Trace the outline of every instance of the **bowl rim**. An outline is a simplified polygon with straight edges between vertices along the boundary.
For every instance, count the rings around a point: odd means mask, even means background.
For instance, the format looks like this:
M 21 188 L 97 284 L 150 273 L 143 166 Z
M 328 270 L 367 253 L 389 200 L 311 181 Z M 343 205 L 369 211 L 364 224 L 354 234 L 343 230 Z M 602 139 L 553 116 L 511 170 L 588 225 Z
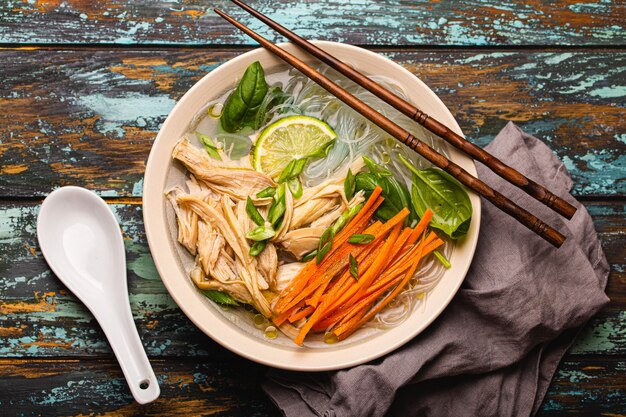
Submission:
M 428 317 L 419 321 L 417 328 L 406 330 L 407 322 L 413 325 L 411 317 L 398 325 L 381 333 L 392 334 L 391 341 L 380 343 L 380 334 L 375 338 L 379 343 L 360 342 L 341 346 L 337 349 L 310 349 L 299 347 L 289 348 L 264 341 L 249 335 L 232 323 L 222 320 L 206 321 L 206 315 L 216 319 L 215 313 L 208 312 L 205 305 L 199 310 L 200 300 L 186 299 L 183 293 L 186 288 L 177 285 L 174 276 L 181 274 L 174 249 L 171 245 L 165 219 L 165 203 L 164 190 L 168 170 L 161 168 L 171 161 L 171 150 L 178 137 L 170 138 L 168 131 L 176 128 L 179 114 L 192 104 L 193 98 L 218 72 L 226 72 L 232 68 L 261 59 L 274 59 L 273 55 L 262 48 L 257 48 L 231 59 L 205 75 L 188 90 L 172 109 L 162 126 L 152 146 L 146 165 L 143 187 L 143 220 L 149 248 L 157 270 L 168 292 L 185 315 L 204 333 L 229 350 L 255 362 L 282 369 L 300 371 L 322 371 L 342 369 L 374 360 L 400 347 L 414 338 L 431 324 L 445 309 L 458 291 L 470 267 L 476 247 L 479 233 L 481 213 L 481 202 L 479 197 L 470 192 L 473 209 L 473 215 L 468 235 L 462 242 L 464 257 L 462 267 L 454 266 L 456 275 L 451 278 L 452 285 L 447 292 L 439 296 L 441 302 L 428 313 Z M 437 95 L 421 80 L 405 68 L 386 57 L 360 47 L 329 41 L 311 41 L 316 45 L 340 57 L 344 54 L 359 54 L 382 65 L 389 65 L 413 80 L 420 88 L 420 94 L 426 94 L 446 115 L 446 124 L 458 134 L 463 135 L 461 129 L 449 110 Z M 448 150 L 454 160 L 476 177 L 476 170 L 474 161 L 448 145 Z M 288 41 L 277 45 L 308 61 L 313 60 Z M 197 107 L 189 118 L 193 117 L 201 108 Z M 432 293 L 442 285 L 440 281 Z

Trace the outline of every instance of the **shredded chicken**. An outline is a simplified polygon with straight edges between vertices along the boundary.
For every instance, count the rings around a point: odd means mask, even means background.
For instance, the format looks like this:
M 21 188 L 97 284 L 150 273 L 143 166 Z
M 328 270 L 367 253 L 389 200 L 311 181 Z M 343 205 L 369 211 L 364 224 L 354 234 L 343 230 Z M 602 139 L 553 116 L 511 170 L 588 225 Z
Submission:
M 176 200 L 178 196 L 186 194 L 181 187 L 174 187 L 166 194 L 176 214 L 178 226 L 178 242 L 184 246 L 192 255 L 196 255 L 196 245 L 198 237 L 198 215 L 189 208 L 180 207 Z
M 278 266 L 278 257 L 276 248 L 272 242 L 268 242 L 265 248 L 258 256 L 258 269 L 260 273 L 268 284 L 271 289 L 276 289 L 276 277 Z
M 285 234 L 284 238 L 281 242 L 282 247 L 287 251 L 293 254 L 298 259 L 302 258 L 303 256 L 317 248 L 321 236 L 326 228 L 324 227 L 305 227 L 299 229 L 293 230 Z
M 186 138 L 182 138 L 177 142 L 172 153 L 173 157 L 183 163 L 188 170 L 198 179 L 204 182 L 212 190 L 219 194 L 226 194 L 238 200 L 246 200 L 249 195 L 254 199 L 258 192 L 268 187 L 276 185 L 273 180 L 264 174 L 251 169 L 228 167 L 220 166 L 200 149 L 192 145 Z M 268 203 L 271 199 L 262 199 L 263 202 Z
M 197 287 L 203 290 L 225 291 L 239 301 L 253 305 L 258 311 L 267 317 L 271 317 L 270 302 L 275 299 L 277 293 L 283 290 L 303 268 L 304 263 L 294 262 L 279 265 L 279 250 L 287 251 L 299 258 L 315 249 L 323 232 L 347 209 L 363 201 L 363 193 L 358 193 L 349 203 L 346 199 L 343 183 L 347 169 L 335 177 L 312 187 L 305 187 L 303 194 L 299 199 L 294 199 L 288 187 L 285 191 L 285 213 L 272 239 L 268 241 L 263 251 L 255 257 L 250 256 L 250 242 L 246 237 L 249 231 L 257 226 L 249 217 L 246 208 L 246 201 L 249 196 L 265 220 L 273 198 L 255 198 L 258 192 L 268 187 L 277 187 L 276 183 L 268 176 L 251 169 L 249 158 L 239 161 L 231 161 L 223 151 L 219 150 L 223 160 L 219 161 L 210 158 L 203 150 L 192 145 L 185 137 L 175 145 L 172 156 L 183 164 L 191 174 L 185 184 L 188 192 L 178 185 L 166 193 L 177 217 L 178 227 L 178 240 L 195 258 L 195 266 L 190 272 L 190 277 Z M 280 328 L 285 332 L 293 333 L 296 329 L 288 324 Z M 352 165 L 353 172 L 358 172 L 362 166 L 362 161 Z

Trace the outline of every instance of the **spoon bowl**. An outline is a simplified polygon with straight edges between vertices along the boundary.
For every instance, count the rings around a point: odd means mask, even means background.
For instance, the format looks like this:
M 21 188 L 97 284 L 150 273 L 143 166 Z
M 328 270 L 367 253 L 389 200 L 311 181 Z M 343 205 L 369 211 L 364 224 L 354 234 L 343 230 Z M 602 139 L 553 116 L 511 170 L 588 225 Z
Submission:
M 160 389 L 138 335 L 133 319 L 128 298 L 125 253 L 121 232 L 116 219 L 104 200 L 85 188 L 69 186 L 56 189 L 44 200 L 37 221 L 37 234 L 41 250 L 51 269 L 64 284 L 87 306 L 101 326 L 119 362 L 132 394 L 136 401 L 142 404 L 154 401 L 159 395 Z

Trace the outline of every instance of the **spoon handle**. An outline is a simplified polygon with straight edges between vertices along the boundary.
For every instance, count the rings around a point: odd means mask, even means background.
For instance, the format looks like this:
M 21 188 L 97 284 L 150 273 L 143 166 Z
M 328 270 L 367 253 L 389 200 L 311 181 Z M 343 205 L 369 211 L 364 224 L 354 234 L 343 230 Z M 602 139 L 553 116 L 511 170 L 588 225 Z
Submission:
M 113 309 L 104 314 L 96 314 L 96 318 L 101 326 L 115 354 L 134 398 L 139 404 L 145 404 L 154 401 L 159 397 L 160 391 L 159 385 L 144 349 L 133 320 L 128 298 L 124 297 L 127 302 L 119 304 Z

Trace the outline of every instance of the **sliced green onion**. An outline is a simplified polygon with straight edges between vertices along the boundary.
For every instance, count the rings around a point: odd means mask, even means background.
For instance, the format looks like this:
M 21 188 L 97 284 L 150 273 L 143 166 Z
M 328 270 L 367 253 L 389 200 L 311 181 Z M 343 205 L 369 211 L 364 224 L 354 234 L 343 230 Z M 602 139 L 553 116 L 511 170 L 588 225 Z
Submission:
M 308 158 L 300 158 L 295 161 L 293 169 L 291 173 L 291 178 L 293 178 L 299 176 L 303 171 L 306 164 Z
M 223 104 L 221 103 L 215 103 L 208 107 L 207 112 L 210 117 L 215 118 L 220 118 L 223 110 Z
M 359 277 L 358 268 L 358 262 L 350 252 L 349 257 L 349 269 L 350 273 L 354 278 L 357 282 Z
M 239 306 L 239 304 L 232 296 L 225 292 L 214 290 L 202 290 L 201 292 L 208 298 L 217 303 L 221 305 L 226 305 Z
M 259 255 L 265 248 L 267 243 L 267 240 L 263 240 L 261 241 L 255 241 L 251 246 L 249 252 L 249 256 L 250 256 L 254 257 Z
M 287 184 L 290 190 L 293 197 L 293 198 L 297 199 L 301 197 L 303 193 L 303 188 L 300 180 L 297 176 L 288 180 Z
M 326 255 L 330 250 L 332 247 L 332 241 L 328 241 L 318 252 L 316 256 L 316 264 L 320 264 Z
M 344 183 L 344 191 L 347 199 L 350 200 L 352 199 L 354 195 L 356 190 L 356 186 L 355 177 L 350 168 L 348 170 Z
M 333 223 L 332 228 L 335 235 L 341 231 L 356 215 L 361 209 L 365 204 L 361 203 L 353 207 L 348 210 L 344 211 L 340 217 Z
M 208 154 L 213 158 L 221 161 L 222 159 L 218 151 L 218 149 L 211 138 L 207 135 L 203 134 L 199 132 L 195 132 L 196 136 L 200 141 L 203 145 Z
M 271 187 L 268 187 L 256 194 L 256 197 L 259 198 L 266 198 L 273 197 L 276 192 L 276 189 L 277 188 L 269 186 Z
M 278 201 L 279 200 L 284 197 L 285 191 L 285 184 L 280 184 L 276 189 L 275 195 L 274 196 L 274 200 Z
M 285 198 L 284 194 L 279 200 L 275 201 L 271 206 L 268 213 L 268 220 L 273 226 L 277 226 L 279 222 L 282 218 L 286 210 Z
M 316 257 L 318 250 L 316 249 L 304 255 L 300 260 L 300 262 L 307 262 Z
M 248 195 L 246 205 L 246 211 L 251 220 L 259 226 L 264 226 L 265 222 L 263 218 L 255 206 L 251 198 Z
M 294 169 L 297 160 L 293 159 L 287 165 L 283 170 L 280 175 L 277 181 L 278 183 L 282 183 L 293 177 L 292 172 Z
M 372 242 L 375 238 L 375 236 L 370 234 L 353 234 L 348 238 L 348 242 L 354 244 L 368 244 Z
M 446 269 L 449 269 L 451 267 L 451 263 L 445 258 L 445 256 L 438 251 L 435 251 L 433 252 L 435 256 L 443 265 Z
M 332 242 L 332 238 L 333 240 L 335 234 L 333 229 L 332 227 L 328 227 L 323 233 L 320 237 L 320 240 L 318 244 L 318 251 L 320 251 L 323 246 L 330 242 Z
M 271 238 L 275 235 L 275 231 L 272 228 L 264 226 L 258 226 L 253 229 L 246 234 L 246 237 L 251 240 L 258 241 L 262 241 Z

